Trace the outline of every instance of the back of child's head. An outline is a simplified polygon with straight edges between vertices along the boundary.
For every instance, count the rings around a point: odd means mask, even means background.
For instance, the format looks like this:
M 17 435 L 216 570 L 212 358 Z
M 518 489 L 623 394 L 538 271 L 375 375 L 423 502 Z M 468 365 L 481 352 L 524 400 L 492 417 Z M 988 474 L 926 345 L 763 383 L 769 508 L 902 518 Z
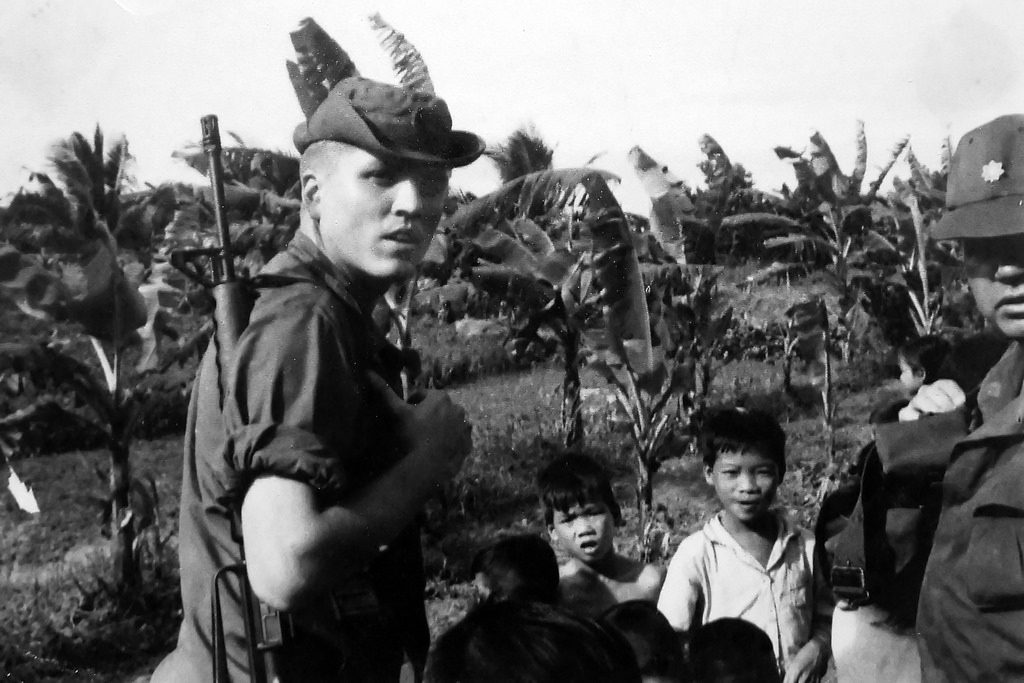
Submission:
M 775 462 L 780 478 L 786 469 L 785 452 L 786 436 L 776 419 L 766 412 L 741 408 L 721 408 L 711 412 L 704 420 L 700 436 L 700 446 L 704 464 L 711 468 L 720 454 L 728 452 L 744 453 L 755 452 Z
M 950 351 L 951 345 L 947 340 L 937 335 L 927 335 L 910 340 L 902 345 L 898 352 L 899 357 L 916 374 L 920 376 L 924 384 L 930 384 L 939 379 L 939 372 Z
M 558 598 L 559 572 L 555 553 L 547 541 L 535 535 L 525 534 L 505 537 L 479 551 L 473 559 L 471 569 L 473 576 L 482 579 L 486 593 L 485 597 L 491 600 L 506 600 L 533 601 L 554 604 Z
M 679 681 L 685 679 L 685 663 L 679 636 L 652 602 L 641 600 L 633 600 L 614 605 L 601 615 L 600 622 L 621 634 L 631 646 L 644 680 L 666 680 Z
M 777 683 L 780 679 L 771 642 L 766 633 L 752 623 L 736 618 L 722 618 L 699 627 L 692 632 L 689 642 L 690 669 L 695 683 Z
M 467 616 L 440 637 L 430 651 L 425 676 L 426 683 L 469 683 L 497 681 L 512 683 L 589 683 L 593 681 L 641 682 L 636 662 L 626 642 L 618 635 L 592 621 L 580 618 L 550 605 L 510 601 L 498 602 L 487 601 L 472 609 Z
M 612 490 L 609 476 L 603 467 L 591 457 L 580 453 L 567 453 L 558 457 L 548 464 L 538 475 L 538 488 L 544 510 L 545 522 L 550 526 L 553 522 L 554 511 L 566 512 L 576 506 L 583 506 L 595 503 L 603 503 L 609 510 L 616 524 L 622 523 L 621 510 Z

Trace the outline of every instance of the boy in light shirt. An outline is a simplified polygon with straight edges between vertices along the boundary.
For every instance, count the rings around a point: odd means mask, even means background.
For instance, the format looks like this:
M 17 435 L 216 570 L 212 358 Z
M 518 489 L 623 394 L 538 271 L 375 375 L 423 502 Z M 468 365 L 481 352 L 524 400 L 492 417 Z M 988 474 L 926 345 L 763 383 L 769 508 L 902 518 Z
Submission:
M 784 513 L 771 509 L 785 470 L 785 434 L 774 418 L 762 412 L 727 408 L 710 415 L 703 428 L 701 442 L 707 482 L 713 486 L 723 509 L 701 529 L 684 540 L 673 558 L 657 605 L 675 629 L 685 636 L 700 625 L 725 617 L 739 617 L 762 629 L 771 640 L 776 661 L 785 683 L 820 680 L 828 663 L 832 597 L 816 572 L 812 534 L 790 522 Z

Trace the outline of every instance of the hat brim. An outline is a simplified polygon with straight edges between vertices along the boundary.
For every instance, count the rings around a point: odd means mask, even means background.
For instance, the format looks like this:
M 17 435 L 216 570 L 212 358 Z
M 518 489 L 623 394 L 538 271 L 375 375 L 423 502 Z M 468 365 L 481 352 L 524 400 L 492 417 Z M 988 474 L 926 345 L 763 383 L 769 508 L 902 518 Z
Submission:
M 300 154 L 314 142 L 327 140 L 347 143 L 376 155 L 420 163 L 425 165 L 442 166 L 452 168 L 466 166 L 480 157 L 485 148 L 485 143 L 478 135 L 467 131 L 453 130 L 448 134 L 444 149 L 437 154 L 391 145 L 374 133 L 373 125 L 343 100 L 334 104 L 330 116 L 312 116 L 309 122 L 298 124 L 293 135 L 293 141 Z
M 1024 195 L 1008 195 L 969 204 L 947 211 L 939 221 L 933 225 L 930 234 L 932 238 L 937 240 L 1000 237 L 1024 233 Z

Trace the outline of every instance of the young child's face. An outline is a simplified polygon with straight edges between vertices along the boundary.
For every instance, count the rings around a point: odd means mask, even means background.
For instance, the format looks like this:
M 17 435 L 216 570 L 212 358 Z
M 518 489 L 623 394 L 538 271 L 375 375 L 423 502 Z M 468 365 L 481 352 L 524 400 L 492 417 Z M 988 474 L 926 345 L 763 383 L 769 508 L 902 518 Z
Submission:
M 613 516 L 607 505 L 602 502 L 591 502 L 584 505 L 576 505 L 565 511 L 554 510 L 550 532 L 552 540 L 558 544 L 573 557 L 587 564 L 601 560 L 613 550 L 615 524 Z
M 756 450 L 740 451 L 726 451 L 718 454 L 713 466 L 705 468 L 706 481 L 713 486 L 726 514 L 743 524 L 749 524 L 769 514 L 769 509 L 775 497 L 781 479 L 776 463 Z
M 898 361 L 900 372 L 899 380 L 903 386 L 907 391 L 912 393 L 917 391 L 922 386 L 924 379 L 924 373 L 910 365 L 903 356 L 899 356 Z

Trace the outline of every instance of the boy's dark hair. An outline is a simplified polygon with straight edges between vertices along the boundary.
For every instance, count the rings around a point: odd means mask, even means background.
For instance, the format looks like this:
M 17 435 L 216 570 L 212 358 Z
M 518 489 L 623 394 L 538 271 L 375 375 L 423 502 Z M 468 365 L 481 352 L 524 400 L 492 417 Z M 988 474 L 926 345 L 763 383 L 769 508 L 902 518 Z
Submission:
M 939 379 L 939 372 L 940 368 L 950 352 L 951 346 L 947 340 L 937 335 L 927 335 L 908 341 L 900 347 L 898 354 L 912 369 L 923 374 L 925 384 L 930 384 Z
M 489 600 L 505 600 L 534 601 L 554 604 L 558 598 L 559 574 L 555 553 L 547 541 L 535 535 L 526 534 L 505 537 L 479 551 L 472 560 L 471 571 L 473 575 L 483 574 L 490 590 Z
M 641 600 L 632 600 L 614 605 L 601 615 L 599 622 L 620 634 L 631 646 L 642 676 L 658 676 L 681 680 L 685 679 L 685 662 L 679 636 L 652 602 Z
M 742 452 L 755 451 L 775 462 L 780 478 L 786 469 L 785 452 L 786 436 L 778 422 L 769 414 L 763 411 L 740 408 L 721 408 L 710 413 L 704 421 L 700 436 L 700 446 L 704 464 L 712 468 L 719 455 L 723 452 Z
M 546 524 L 550 526 L 553 522 L 554 510 L 565 512 L 577 505 L 582 506 L 596 502 L 605 503 L 617 525 L 622 523 L 621 510 L 612 490 L 608 474 L 598 462 L 589 456 L 578 453 L 569 453 L 558 457 L 547 465 L 538 475 L 538 487 Z
M 692 632 L 689 643 L 690 664 L 693 680 L 697 683 L 713 683 L 722 680 L 764 683 L 777 683 L 780 679 L 772 644 L 766 633 L 751 623 L 739 618 L 722 618 L 701 626 Z
M 496 681 L 514 683 L 588 683 L 592 681 L 639 682 L 640 677 L 634 657 L 627 643 L 618 635 L 592 621 L 583 619 L 550 605 L 510 601 L 498 602 L 487 601 L 472 609 L 463 620 L 451 628 L 436 641 L 428 658 L 425 675 L 426 683 L 462 683 Z

